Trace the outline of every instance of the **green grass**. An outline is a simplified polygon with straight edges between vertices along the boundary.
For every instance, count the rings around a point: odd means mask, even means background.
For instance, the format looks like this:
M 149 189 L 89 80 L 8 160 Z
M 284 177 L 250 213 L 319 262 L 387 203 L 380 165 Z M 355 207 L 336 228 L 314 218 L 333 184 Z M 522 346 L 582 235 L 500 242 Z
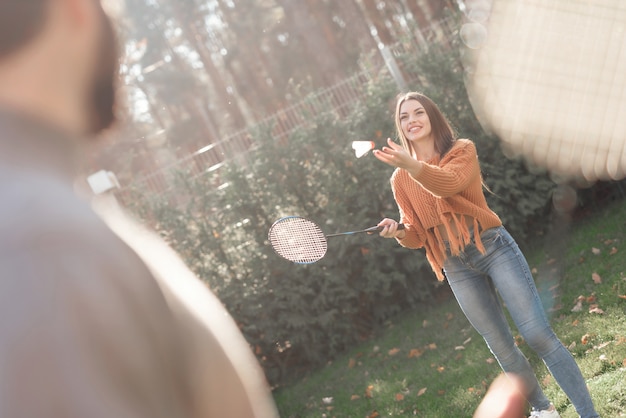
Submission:
M 471 417 L 491 381 L 501 372 L 482 339 L 470 326 L 454 300 L 450 298 L 435 307 L 417 309 L 391 321 L 375 340 L 364 343 L 293 385 L 276 390 L 274 396 L 282 418 L 321 417 Z M 527 255 L 555 332 L 575 357 L 586 380 L 599 413 L 604 418 L 626 416 L 626 300 L 618 296 L 626 294 L 626 205 L 620 202 L 604 209 L 585 221 L 569 224 L 569 231 L 546 237 Z M 564 418 L 577 417 L 572 405 L 531 350 L 520 339 L 520 347 L 530 359 L 547 394 Z M 584 299 L 578 312 L 571 311 L 580 295 Z M 604 313 L 589 313 L 594 304 Z M 592 273 L 599 275 L 602 283 L 594 283 Z

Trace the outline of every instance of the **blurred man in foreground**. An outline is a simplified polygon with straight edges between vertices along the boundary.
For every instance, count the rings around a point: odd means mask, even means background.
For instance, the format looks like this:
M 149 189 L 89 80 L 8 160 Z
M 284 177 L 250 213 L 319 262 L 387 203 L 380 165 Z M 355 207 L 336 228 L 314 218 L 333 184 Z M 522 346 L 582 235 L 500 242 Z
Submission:
M 13 418 L 144 417 L 158 418 L 251 417 L 274 417 L 276 412 L 258 364 L 229 316 L 209 292 L 162 244 L 153 246 L 168 255 L 169 270 L 158 272 L 161 265 L 146 263 L 74 195 L 72 187 L 75 152 L 82 142 L 113 124 L 117 52 L 112 26 L 98 0 L 1 0 L 0 11 L 0 416 Z
M 526 408 L 526 398 L 524 394 L 527 392 L 522 379 L 514 375 L 510 375 L 500 374 L 492 383 L 484 397 L 475 412 L 472 418 L 521 418 L 525 417 L 524 412 Z

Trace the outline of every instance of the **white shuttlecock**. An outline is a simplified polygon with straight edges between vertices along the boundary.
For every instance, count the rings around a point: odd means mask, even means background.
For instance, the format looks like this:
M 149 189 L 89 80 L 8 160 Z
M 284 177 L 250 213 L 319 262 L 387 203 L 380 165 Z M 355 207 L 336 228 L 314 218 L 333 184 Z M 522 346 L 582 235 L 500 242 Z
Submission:
M 372 141 L 353 141 L 352 143 L 352 147 L 355 151 L 356 158 L 360 158 L 366 154 L 371 150 L 375 148 L 375 143 Z

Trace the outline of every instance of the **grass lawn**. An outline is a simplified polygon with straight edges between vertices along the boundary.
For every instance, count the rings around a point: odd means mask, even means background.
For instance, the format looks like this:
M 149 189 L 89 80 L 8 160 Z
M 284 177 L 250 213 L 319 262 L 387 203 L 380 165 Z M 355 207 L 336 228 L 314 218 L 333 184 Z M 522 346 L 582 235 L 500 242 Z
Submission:
M 327 417 L 470 417 L 491 382 L 501 371 L 482 339 L 468 323 L 454 299 L 450 300 L 431 308 L 418 308 L 388 323 L 376 339 L 360 345 L 294 385 L 276 390 L 274 396 L 282 418 Z M 558 236 L 548 237 L 527 255 L 555 332 L 574 355 L 586 379 L 599 413 L 604 418 L 626 416 L 626 204 L 620 202 L 604 209 L 587 220 L 570 224 L 569 230 Z M 563 418 L 577 417 L 573 407 L 542 364 L 520 338 L 519 345 L 534 366 L 547 395 L 553 401 Z

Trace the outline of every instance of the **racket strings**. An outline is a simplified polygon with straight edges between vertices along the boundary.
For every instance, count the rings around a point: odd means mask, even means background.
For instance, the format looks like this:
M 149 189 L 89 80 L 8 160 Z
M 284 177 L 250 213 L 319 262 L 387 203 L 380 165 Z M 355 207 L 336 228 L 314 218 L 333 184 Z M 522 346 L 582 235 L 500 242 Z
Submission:
M 301 264 L 308 264 L 319 260 L 326 254 L 327 248 L 327 241 L 322 231 L 312 222 L 302 218 L 295 217 L 282 219 L 273 225 L 269 233 L 269 240 L 274 250 L 281 256 L 293 262 Z

